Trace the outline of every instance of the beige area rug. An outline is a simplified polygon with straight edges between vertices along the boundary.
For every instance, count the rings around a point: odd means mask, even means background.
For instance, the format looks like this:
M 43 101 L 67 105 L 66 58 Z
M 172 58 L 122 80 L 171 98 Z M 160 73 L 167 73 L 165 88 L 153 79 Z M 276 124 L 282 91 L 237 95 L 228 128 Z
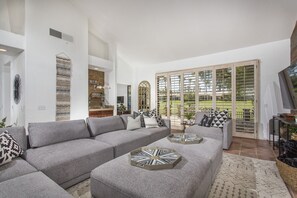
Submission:
M 223 163 L 218 174 L 209 194 L 209 198 L 257 198 L 291 198 L 290 194 L 285 185 L 274 162 L 272 161 L 263 160 L 224 153 L 223 158 Z M 88 179 L 66 190 L 76 198 L 91 198 L 90 189 L 90 180 Z

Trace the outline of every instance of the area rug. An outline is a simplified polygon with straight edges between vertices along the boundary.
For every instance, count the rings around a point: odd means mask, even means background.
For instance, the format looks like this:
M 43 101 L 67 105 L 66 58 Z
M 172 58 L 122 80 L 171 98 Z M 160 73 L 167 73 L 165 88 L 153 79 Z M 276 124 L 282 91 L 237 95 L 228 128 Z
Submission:
M 253 158 L 246 157 L 224 153 L 223 156 L 223 162 L 218 174 L 209 194 L 209 198 L 237 198 L 241 197 L 248 198 L 291 198 L 290 194 L 285 185 L 282 179 L 276 166 L 274 161 L 261 160 Z M 90 180 L 88 179 L 66 190 L 76 198 L 91 198 L 90 189 Z

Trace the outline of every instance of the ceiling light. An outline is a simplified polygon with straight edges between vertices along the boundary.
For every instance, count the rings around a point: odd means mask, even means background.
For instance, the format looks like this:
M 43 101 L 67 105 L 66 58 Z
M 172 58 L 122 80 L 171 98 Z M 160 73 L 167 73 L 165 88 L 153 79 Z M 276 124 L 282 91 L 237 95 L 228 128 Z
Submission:
M 8 50 L 0 48 L 0 52 L 6 52 Z

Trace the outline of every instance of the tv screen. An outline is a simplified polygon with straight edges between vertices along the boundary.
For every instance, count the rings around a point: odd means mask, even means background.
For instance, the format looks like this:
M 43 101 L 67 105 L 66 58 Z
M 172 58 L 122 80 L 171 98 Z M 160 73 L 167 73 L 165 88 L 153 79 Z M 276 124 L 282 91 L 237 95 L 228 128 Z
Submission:
M 294 64 L 279 72 L 279 76 L 280 86 L 282 97 L 283 103 L 283 107 L 287 109 L 297 109 L 297 64 Z
M 118 104 L 123 103 L 124 103 L 124 96 L 118 96 L 117 98 L 117 102 Z

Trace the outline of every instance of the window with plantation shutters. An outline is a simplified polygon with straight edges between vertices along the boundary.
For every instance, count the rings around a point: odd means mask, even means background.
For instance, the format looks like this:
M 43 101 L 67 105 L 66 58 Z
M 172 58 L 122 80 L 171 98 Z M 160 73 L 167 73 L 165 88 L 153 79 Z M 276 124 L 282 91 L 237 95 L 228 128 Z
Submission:
M 227 110 L 229 114 L 228 116 L 233 120 L 232 125 L 233 135 L 241 137 L 257 138 L 258 102 L 257 104 L 258 92 L 258 70 L 259 60 L 248 61 L 208 67 L 169 72 L 156 75 L 156 90 L 157 110 L 161 115 L 169 117 L 173 128 L 178 129 L 182 129 L 181 124 L 184 121 L 188 121 L 191 113 L 197 111 L 206 111 L 213 109 L 218 111 Z
M 165 76 L 157 76 L 157 82 L 156 80 L 157 89 L 156 87 L 157 95 L 157 108 L 156 108 L 158 115 L 161 115 L 163 117 L 167 117 L 167 77 Z
M 240 66 L 236 67 L 236 83 L 235 81 L 236 89 L 236 99 L 235 103 L 236 109 L 236 121 L 235 125 L 236 124 L 235 128 L 237 133 L 254 133 L 255 125 L 255 70 L 255 66 L 253 65 L 248 65 L 244 66 Z
M 198 97 L 199 95 L 198 102 L 198 109 L 202 111 L 208 111 L 213 108 L 212 107 L 213 83 L 213 79 L 212 70 L 207 70 L 203 71 L 199 71 L 198 74 Z

